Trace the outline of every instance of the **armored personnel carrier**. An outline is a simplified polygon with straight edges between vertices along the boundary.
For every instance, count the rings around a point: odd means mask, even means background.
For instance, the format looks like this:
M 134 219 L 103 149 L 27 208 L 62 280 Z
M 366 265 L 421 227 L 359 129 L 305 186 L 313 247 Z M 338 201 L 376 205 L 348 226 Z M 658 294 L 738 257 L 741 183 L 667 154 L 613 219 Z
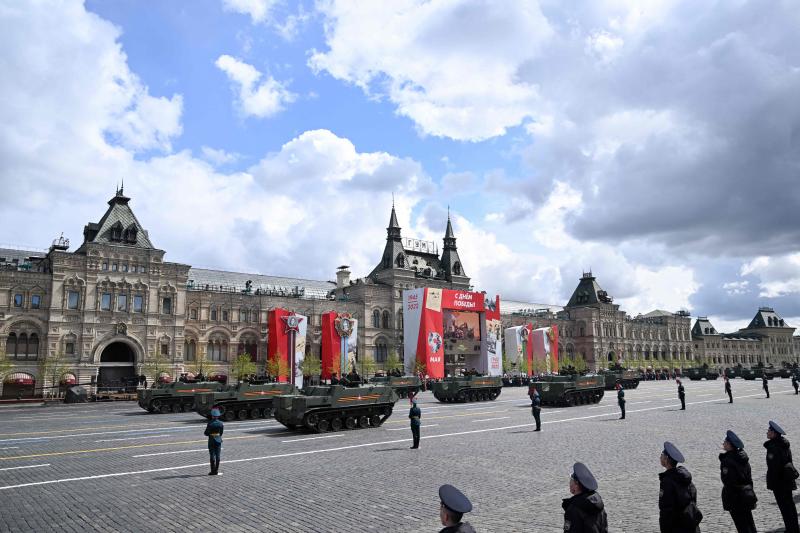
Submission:
M 436 399 L 441 402 L 460 402 L 493 401 L 500 395 L 502 388 L 502 379 L 499 375 L 494 377 L 488 376 L 478 376 L 472 375 L 468 376 L 447 378 L 441 381 L 433 383 L 432 388 L 433 394 Z
M 421 388 L 421 381 L 419 377 L 415 376 L 378 376 L 370 378 L 369 382 L 373 384 L 390 386 L 400 398 L 406 398 L 417 394 Z
M 339 385 L 306 387 L 300 393 L 283 395 L 274 398 L 274 415 L 276 420 L 290 429 L 302 428 L 314 432 L 336 431 L 359 428 L 378 427 L 390 416 L 398 396 L 390 386 L 382 385 L 371 385 L 359 387 L 346 387 Z
M 640 380 L 640 375 L 638 371 L 634 370 L 625 369 L 621 367 L 613 367 L 600 372 L 604 378 L 605 382 L 605 390 L 614 390 L 617 382 L 621 383 L 624 389 L 634 389 L 638 387 Z
M 220 411 L 222 418 L 228 422 L 236 419 L 243 420 L 249 418 L 267 418 L 273 415 L 273 399 L 282 394 L 293 394 L 297 392 L 296 386 L 287 383 L 269 383 L 259 384 L 243 383 L 229 386 L 218 392 L 198 394 L 195 399 L 195 409 L 197 413 L 206 418 L 210 418 L 210 412 L 213 407 L 217 407 Z
M 742 377 L 747 380 L 751 380 L 762 379 L 766 375 L 767 379 L 774 379 L 776 372 L 773 367 L 755 366 L 748 369 L 744 369 L 742 373 Z
M 163 413 L 189 411 L 193 409 L 195 394 L 204 393 L 210 393 L 222 390 L 224 385 L 218 382 L 197 382 L 193 383 L 181 382 L 156 384 L 151 389 L 142 389 L 137 391 L 137 397 L 139 406 L 151 413 Z
M 532 396 L 534 386 L 539 392 L 542 405 L 557 406 L 569 406 L 598 403 L 603 397 L 605 389 L 605 378 L 600 375 L 589 375 L 568 374 L 564 375 L 549 375 L 541 376 L 530 384 L 528 396 Z
M 719 373 L 715 371 L 709 369 L 705 367 L 701 367 L 697 368 L 688 368 L 682 371 L 683 375 L 691 380 L 698 381 L 704 378 L 707 380 L 715 380 L 719 378 Z

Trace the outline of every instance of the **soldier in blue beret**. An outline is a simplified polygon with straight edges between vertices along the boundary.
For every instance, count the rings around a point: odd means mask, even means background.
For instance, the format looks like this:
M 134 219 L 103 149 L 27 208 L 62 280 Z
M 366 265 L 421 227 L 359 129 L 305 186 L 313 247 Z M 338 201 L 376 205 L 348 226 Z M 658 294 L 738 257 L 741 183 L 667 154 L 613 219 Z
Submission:
M 684 466 L 677 466 L 685 460 L 683 455 L 678 448 L 669 442 L 665 442 L 660 458 L 661 464 L 666 470 L 659 474 L 660 481 L 659 504 L 659 524 L 661 533 L 700 533 L 699 524 L 703 517 L 696 504 L 697 493 L 690 473 Z
M 766 394 L 766 398 L 770 398 L 769 385 L 768 377 L 767 377 L 766 373 L 762 375 L 762 387 Z
M 754 491 L 751 469 L 748 456 L 744 450 L 744 444 L 738 436 L 729 429 L 723 442 L 724 453 L 719 455 L 721 474 L 721 479 L 723 486 L 721 497 L 724 510 L 729 512 L 736 528 L 738 533 L 756 533 L 756 528 L 753 517 L 752 511 L 756 506 L 757 498 Z
M 681 403 L 681 410 L 685 410 L 685 390 L 680 379 L 676 380 L 678 387 L 678 396 Z
M 474 528 L 467 522 L 461 521 L 464 514 L 472 511 L 472 505 L 469 499 L 456 488 L 446 483 L 439 488 L 440 508 L 440 519 L 443 526 L 439 533 L 475 533 Z
M 793 464 L 789 441 L 784 437 L 785 432 L 775 421 L 770 421 L 767 433 L 768 440 L 763 444 L 767 451 L 766 459 L 767 465 L 767 488 L 773 492 L 777 504 L 781 512 L 787 533 L 798 533 L 800 530 L 798 526 L 798 516 L 796 506 L 793 500 L 792 492 L 797 489 L 796 481 L 798 473 Z
M 732 392 L 731 384 L 730 383 L 729 378 L 725 375 L 724 382 L 724 389 L 729 398 L 729 403 L 733 403 Z
M 578 462 L 573 465 L 573 471 L 570 477 L 569 490 L 573 496 L 562 501 L 562 507 L 565 511 L 564 518 L 564 531 L 570 533 L 604 533 L 608 532 L 607 518 L 602 497 L 596 492 L 598 484 L 591 472 L 583 463 Z
M 618 380 L 616 383 L 617 395 L 618 403 L 621 413 L 620 419 L 623 420 L 626 418 L 625 407 L 626 402 L 624 389 L 621 382 Z
M 212 418 L 207 424 L 204 435 L 208 437 L 208 446 L 210 457 L 211 470 L 208 475 L 218 475 L 219 466 L 221 457 L 222 437 L 224 430 L 224 424 L 219 418 L 221 414 L 219 408 L 213 408 L 210 413 Z

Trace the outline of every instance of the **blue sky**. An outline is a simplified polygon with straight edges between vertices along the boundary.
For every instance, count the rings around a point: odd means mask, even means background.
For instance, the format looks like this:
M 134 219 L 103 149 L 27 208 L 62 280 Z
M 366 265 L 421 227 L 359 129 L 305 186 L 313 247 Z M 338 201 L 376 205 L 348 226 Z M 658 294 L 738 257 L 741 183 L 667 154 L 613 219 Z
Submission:
M 449 205 L 465 269 L 477 287 L 510 299 L 564 304 L 584 270 L 592 268 L 602 286 L 632 315 L 658 308 L 711 316 L 720 331 L 744 326 L 759 305 L 772 305 L 791 323 L 800 322 L 800 213 L 800 134 L 800 51 L 793 43 L 800 12 L 783 3 L 766 10 L 756 2 L 698 4 L 679 0 L 601 0 L 587 4 L 521 0 L 492 1 L 292 2 L 277 0 L 220 0 L 153 2 L 0 2 L 0 158 L 0 242 L 43 249 L 61 231 L 78 244 L 84 223 L 98 220 L 117 182 L 124 180 L 135 212 L 169 260 L 233 270 L 332 280 L 337 265 L 350 263 L 356 276 L 366 275 L 380 258 L 393 193 L 404 236 L 441 241 Z

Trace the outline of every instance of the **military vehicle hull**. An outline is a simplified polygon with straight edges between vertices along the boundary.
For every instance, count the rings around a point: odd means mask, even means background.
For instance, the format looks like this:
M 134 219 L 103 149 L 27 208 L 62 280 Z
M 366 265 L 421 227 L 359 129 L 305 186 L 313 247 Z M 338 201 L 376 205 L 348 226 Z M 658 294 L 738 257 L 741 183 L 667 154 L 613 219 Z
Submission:
M 605 381 L 605 390 L 614 390 L 617 382 L 621 383 L 624 389 L 628 390 L 637 388 L 640 381 L 639 373 L 634 370 L 616 370 L 612 369 L 601 373 Z
M 391 387 L 400 398 L 405 398 L 416 395 L 420 391 L 422 384 L 420 378 L 416 376 L 404 376 L 400 377 L 396 376 L 390 376 L 388 377 L 374 377 L 370 379 L 370 384 L 379 385 L 387 385 Z
M 502 378 L 498 376 L 496 377 L 478 376 L 466 376 L 468 377 L 448 378 L 442 381 L 433 383 L 432 389 L 434 397 L 441 402 L 460 402 L 493 401 L 499 396 L 502 390 Z
M 747 380 L 761 380 L 765 374 L 768 380 L 774 379 L 776 372 L 773 368 L 755 367 L 743 370 L 742 377 Z
M 297 392 L 297 388 L 288 383 L 274 383 L 256 384 L 242 383 L 238 385 L 233 385 L 220 392 L 212 393 L 198 394 L 195 400 L 195 410 L 201 417 L 210 418 L 210 410 L 215 407 L 219 409 L 223 420 L 229 421 L 253 418 L 268 418 L 272 416 L 274 411 L 273 401 L 275 397 L 284 394 L 293 394 Z
M 687 378 L 694 381 L 698 381 L 703 379 L 710 380 L 715 380 L 719 378 L 719 372 L 713 371 L 703 368 L 688 368 L 683 371 L 683 375 Z
M 399 397 L 389 385 L 372 385 L 354 388 L 337 385 L 330 386 L 317 386 L 304 388 L 299 394 L 277 396 L 274 401 L 276 421 L 291 429 L 302 429 L 306 431 L 317 432 L 363 429 L 380 426 L 392 413 L 395 404 Z
M 532 399 L 533 386 L 539 391 L 542 405 L 553 406 L 570 406 L 588 404 L 596 404 L 603 398 L 605 389 L 605 378 L 600 375 L 587 376 L 573 375 L 555 375 L 551 376 L 541 376 L 529 386 L 529 395 Z
M 162 413 L 191 411 L 194 407 L 195 394 L 218 392 L 223 389 L 224 385 L 218 382 L 203 382 L 193 383 L 175 382 L 167 384 L 156 385 L 151 388 L 137 391 L 137 398 L 139 406 L 151 413 Z

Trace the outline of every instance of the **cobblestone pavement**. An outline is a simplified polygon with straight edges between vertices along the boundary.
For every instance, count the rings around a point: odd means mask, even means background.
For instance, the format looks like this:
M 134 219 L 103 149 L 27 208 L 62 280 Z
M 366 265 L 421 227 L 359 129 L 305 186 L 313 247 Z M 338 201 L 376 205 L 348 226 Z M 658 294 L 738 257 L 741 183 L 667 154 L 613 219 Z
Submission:
M 614 394 L 608 394 L 599 405 L 543 409 L 543 431 L 534 434 L 526 390 L 507 387 L 497 401 L 472 404 L 439 404 L 428 392 L 420 395 L 423 420 L 421 450 L 410 450 L 406 400 L 399 401 L 392 416 L 381 428 L 317 435 L 293 432 L 268 419 L 227 423 L 220 477 L 209 477 L 203 420 L 194 413 L 150 415 L 131 403 L 48 407 L 0 407 L 0 531 L 269 531 L 292 532 L 327 531 L 439 531 L 437 486 L 449 482 L 464 490 L 476 507 L 467 518 L 480 532 L 562 531 L 561 499 L 568 497 L 568 478 L 573 461 L 584 461 L 596 475 L 607 507 L 611 531 L 657 531 L 659 455 L 663 441 L 672 440 L 683 452 L 698 489 L 704 532 L 732 532 L 732 522 L 721 506 L 718 456 L 725 430 L 731 428 L 743 439 L 751 459 L 759 502 L 755 515 L 760 531 L 782 531 L 779 511 L 765 485 L 764 441 L 768 419 L 778 420 L 794 443 L 800 443 L 799 397 L 792 394 L 789 379 L 771 381 L 772 399 L 765 399 L 759 382 L 732 381 L 735 403 L 728 405 L 721 382 L 686 382 L 687 411 L 678 411 L 675 382 L 646 382 L 627 392 L 628 419 L 620 422 Z

